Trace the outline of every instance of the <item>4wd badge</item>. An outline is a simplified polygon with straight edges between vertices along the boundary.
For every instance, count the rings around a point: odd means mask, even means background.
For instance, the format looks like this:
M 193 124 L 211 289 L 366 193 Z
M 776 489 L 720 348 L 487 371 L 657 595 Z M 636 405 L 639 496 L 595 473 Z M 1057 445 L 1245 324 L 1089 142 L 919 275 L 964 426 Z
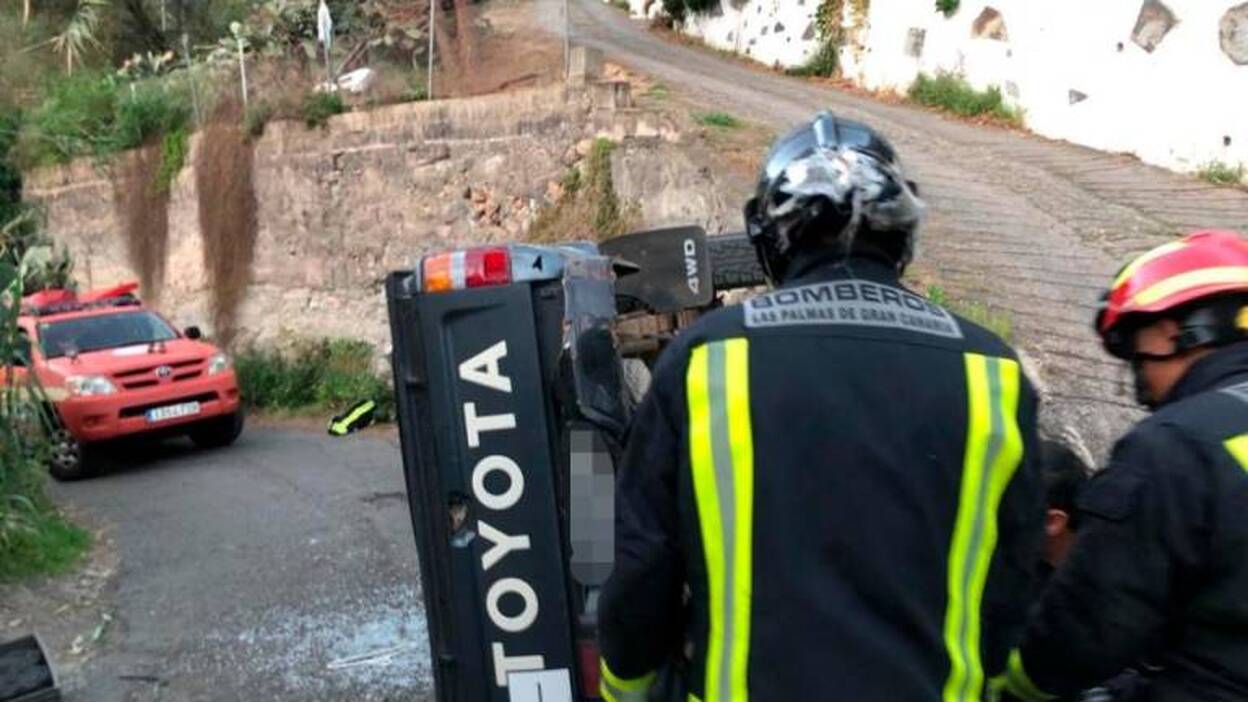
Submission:
M 697 246 L 694 239 L 690 238 L 684 241 L 683 247 L 687 284 L 691 292 L 695 295 L 700 295 L 700 284 Z

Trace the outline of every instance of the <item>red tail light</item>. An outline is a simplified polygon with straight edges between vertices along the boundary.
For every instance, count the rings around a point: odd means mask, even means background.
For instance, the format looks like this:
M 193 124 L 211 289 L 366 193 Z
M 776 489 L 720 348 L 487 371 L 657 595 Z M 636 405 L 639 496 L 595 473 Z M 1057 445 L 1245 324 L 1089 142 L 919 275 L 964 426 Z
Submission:
M 422 262 L 422 279 L 424 292 L 437 292 L 504 285 L 512 281 L 510 254 L 506 248 L 488 247 L 441 254 L 425 257 Z
M 581 691 L 584 698 L 592 700 L 600 700 L 600 673 L 599 650 L 596 640 L 581 640 L 577 642 L 580 675 Z

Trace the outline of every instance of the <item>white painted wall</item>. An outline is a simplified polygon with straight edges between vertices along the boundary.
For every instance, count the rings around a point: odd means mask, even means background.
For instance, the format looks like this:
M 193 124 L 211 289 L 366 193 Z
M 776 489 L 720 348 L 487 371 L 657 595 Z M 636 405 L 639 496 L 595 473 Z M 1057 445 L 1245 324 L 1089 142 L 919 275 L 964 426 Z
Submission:
M 850 76 L 868 88 L 905 90 L 920 70 L 931 73 L 941 70 L 961 72 L 977 87 L 1000 86 L 1010 101 L 1025 110 L 1026 125 L 1036 133 L 1109 151 L 1133 153 L 1147 162 L 1185 172 L 1212 161 L 1248 164 L 1248 66 L 1237 66 L 1219 49 L 1218 22 L 1236 0 L 1170 0 L 1167 4 L 1180 21 L 1150 54 L 1130 40 L 1141 4 L 1138 0 L 993 0 L 965 0 L 951 19 L 935 12 L 932 0 L 873 0 L 870 10 L 862 63 L 849 68 Z M 972 22 L 989 4 L 1004 15 L 1009 41 L 972 38 Z M 907 36 L 912 27 L 925 30 L 924 50 L 919 60 L 905 54 Z M 1071 104 L 1071 90 L 1087 94 L 1085 101 Z
M 1212 161 L 1248 164 L 1248 66 L 1237 66 L 1220 50 L 1218 28 L 1224 12 L 1243 0 L 1166 0 L 1179 22 L 1150 54 L 1130 40 L 1142 0 L 965 0 L 951 19 L 935 11 L 935 0 L 871 0 L 866 25 L 859 34 L 861 46 L 844 48 L 841 57 L 846 76 L 869 88 L 904 91 L 919 72 L 955 71 L 978 87 L 999 86 L 1010 102 L 1024 109 L 1027 126 L 1037 133 L 1108 151 L 1131 153 L 1154 165 L 1191 172 Z M 746 0 L 738 11 L 733 0 L 722 0 L 722 12 L 691 19 L 684 31 L 718 48 L 738 51 L 768 65 L 802 65 L 818 46 L 818 39 L 803 39 L 820 0 Z M 1001 11 L 1008 31 L 1008 41 L 972 37 L 972 24 L 986 5 Z M 926 34 L 920 58 L 906 55 L 907 36 L 913 28 Z M 657 0 L 630 0 L 635 15 L 660 4 Z M 1086 94 L 1088 99 L 1072 104 L 1071 90 Z M 785 32 L 774 32 L 778 21 Z
M 803 65 L 819 46 L 815 17 L 820 0 L 720 0 L 720 11 L 689 16 L 683 28 L 684 33 L 701 39 L 714 48 L 736 52 L 772 66 L 791 67 Z M 633 17 L 653 18 L 661 10 L 662 0 L 628 0 Z

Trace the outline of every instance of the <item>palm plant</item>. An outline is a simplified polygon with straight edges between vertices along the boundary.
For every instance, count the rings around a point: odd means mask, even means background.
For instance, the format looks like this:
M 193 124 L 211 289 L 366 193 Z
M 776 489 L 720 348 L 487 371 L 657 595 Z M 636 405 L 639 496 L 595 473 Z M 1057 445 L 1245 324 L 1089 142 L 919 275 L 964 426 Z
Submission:
M 42 449 L 43 419 L 38 400 L 41 396 L 33 379 L 29 377 L 22 378 L 14 372 L 14 365 L 22 348 L 17 320 L 28 269 L 36 255 L 23 257 L 19 263 L 0 258 L 0 549 L 4 549 L 22 533 L 29 533 L 35 529 L 41 514 L 42 489 L 41 476 L 35 468 Z M 3 227 L 4 233 L 10 233 L 17 224 L 10 222 Z
M 80 63 L 83 55 L 89 48 L 101 46 L 97 36 L 101 20 L 102 10 L 108 7 L 110 0 L 79 0 L 77 8 L 63 31 L 51 40 L 52 48 L 65 56 L 67 74 L 72 75 L 75 63 Z

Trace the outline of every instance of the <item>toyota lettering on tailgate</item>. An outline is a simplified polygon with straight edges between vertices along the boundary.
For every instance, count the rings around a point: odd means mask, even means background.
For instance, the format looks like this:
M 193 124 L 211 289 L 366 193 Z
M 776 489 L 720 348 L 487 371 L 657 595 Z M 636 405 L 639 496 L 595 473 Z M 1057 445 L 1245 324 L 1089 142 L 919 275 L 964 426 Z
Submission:
M 570 652 L 536 650 L 541 641 L 560 640 L 545 635 L 569 627 L 562 613 L 565 593 L 536 577 L 561 559 L 559 539 L 533 539 L 531 532 L 554 520 L 553 505 L 547 505 L 538 491 L 553 489 L 550 465 L 522 465 L 527 436 L 543 432 L 540 400 L 531 416 L 525 413 L 535 402 L 520 399 L 507 370 L 508 342 L 501 340 L 458 363 L 459 396 L 462 402 L 463 436 L 467 450 L 471 496 L 477 506 L 473 552 L 483 576 L 480 580 L 484 607 L 488 616 L 487 637 L 494 681 L 501 698 L 517 702 L 536 700 L 547 702 L 571 701 Z M 551 592 L 540 591 L 543 581 Z

